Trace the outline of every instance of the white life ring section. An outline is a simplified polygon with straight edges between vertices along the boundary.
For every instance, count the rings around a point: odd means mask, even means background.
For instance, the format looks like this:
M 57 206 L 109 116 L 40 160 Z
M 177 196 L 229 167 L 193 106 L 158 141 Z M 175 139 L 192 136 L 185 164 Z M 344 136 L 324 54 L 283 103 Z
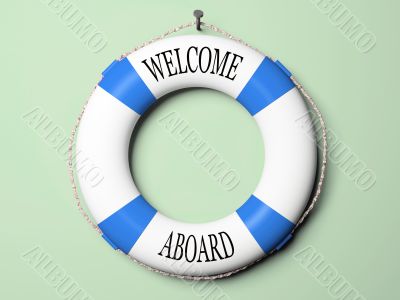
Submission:
M 291 231 L 304 210 L 312 192 L 316 174 L 317 158 L 316 141 L 295 122 L 301 117 L 303 122 L 308 117 L 306 104 L 290 79 L 290 73 L 281 63 L 273 61 L 254 50 L 233 40 L 213 36 L 185 35 L 166 39 L 153 43 L 111 64 L 103 73 L 103 78 L 96 87 L 87 105 L 79 126 L 76 151 L 82 152 L 103 171 L 104 180 L 94 187 L 79 177 L 81 191 L 89 209 L 102 231 L 104 237 L 115 249 L 119 249 L 144 264 L 167 273 L 193 277 L 211 276 L 234 271 L 254 262 L 272 251 L 281 248 L 291 236 Z M 259 126 L 265 143 L 265 164 L 259 184 L 254 192 L 236 212 L 224 218 L 209 223 L 195 224 L 184 223 L 166 217 L 146 201 L 136 187 L 129 170 L 128 151 L 132 131 L 140 116 L 160 97 L 172 91 L 190 87 L 203 87 L 221 91 L 238 100 L 255 119 Z M 182 138 L 189 139 L 193 138 L 192 145 L 196 143 L 195 137 L 185 136 L 182 129 Z

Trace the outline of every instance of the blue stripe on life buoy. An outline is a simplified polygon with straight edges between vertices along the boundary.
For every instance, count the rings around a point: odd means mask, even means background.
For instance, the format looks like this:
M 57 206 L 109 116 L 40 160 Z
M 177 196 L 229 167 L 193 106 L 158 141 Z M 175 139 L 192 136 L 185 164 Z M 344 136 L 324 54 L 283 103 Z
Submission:
M 103 73 L 103 78 L 98 85 L 130 108 L 139 114 L 143 114 L 156 99 L 147 86 L 133 67 L 127 58 L 125 58 L 120 61 L 114 61 Z
M 133 200 L 107 218 L 100 223 L 98 225 L 106 239 L 112 242 L 113 245 L 127 254 L 134 245 L 147 226 L 153 218 L 157 211 L 140 195 Z
M 288 236 L 295 225 L 256 197 L 253 194 L 236 212 L 248 229 L 263 251 L 267 254 L 278 244 Z
M 284 72 L 281 67 L 268 58 L 266 57 L 262 62 L 236 99 L 248 110 L 251 115 L 254 115 L 263 109 L 293 88 L 295 84 L 289 79 L 288 72 Z

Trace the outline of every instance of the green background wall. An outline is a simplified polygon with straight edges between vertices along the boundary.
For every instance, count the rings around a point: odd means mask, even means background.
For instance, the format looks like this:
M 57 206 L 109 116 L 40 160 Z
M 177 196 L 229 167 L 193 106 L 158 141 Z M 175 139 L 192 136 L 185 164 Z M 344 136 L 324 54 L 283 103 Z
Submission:
M 324 299 L 335 299 L 332 277 L 346 281 L 349 293 L 342 299 L 398 299 L 400 238 L 398 232 L 399 196 L 395 189 L 398 178 L 399 154 L 398 112 L 400 108 L 398 90 L 400 5 L 399 1 L 308 1 L 210 1 L 27 1 L 3 1 L 0 31 L 1 49 L 2 116 L 1 121 L 2 195 L 1 200 L 0 299 L 63 299 L 69 294 L 57 285 L 57 277 L 47 276 L 43 266 L 35 267 L 35 259 L 51 257 L 52 262 L 46 268 L 55 267 L 62 277 L 75 282 L 78 292 L 72 299 L 136 299 Z M 321 200 L 311 217 L 284 251 L 231 278 L 210 282 L 188 282 L 150 272 L 112 250 L 85 221 L 76 209 L 67 173 L 64 150 L 56 148 L 57 142 L 68 136 L 77 116 L 104 68 L 121 54 L 179 24 L 192 21 L 192 11 L 197 8 L 205 10 L 204 21 L 221 27 L 284 63 L 302 83 L 319 105 L 332 135 L 336 137 L 331 146 L 327 180 Z M 131 155 L 132 168 L 139 187 L 151 203 L 171 217 L 186 221 L 199 222 L 217 219 L 235 210 L 253 190 L 257 183 L 263 164 L 263 145 L 255 122 L 232 99 L 215 91 L 191 89 L 171 96 L 148 117 L 138 133 Z M 172 111 L 176 112 L 201 134 L 240 175 L 240 184 L 231 192 L 222 189 L 156 121 Z M 74 32 L 62 11 L 71 5 L 79 16 L 84 16 L 98 33 L 89 43 Z M 358 22 L 365 33 L 362 38 L 352 40 L 344 29 L 340 11 Z M 375 178 L 366 183 L 348 170 L 344 161 L 350 156 Z M 29 116 L 38 112 L 52 123 L 46 129 Z M 320 266 L 306 264 L 307 254 L 321 262 Z M 323 275 L 319 275 L 318 268 L 327 268 Z M 193 28 L 181 33 L 196 33 Z

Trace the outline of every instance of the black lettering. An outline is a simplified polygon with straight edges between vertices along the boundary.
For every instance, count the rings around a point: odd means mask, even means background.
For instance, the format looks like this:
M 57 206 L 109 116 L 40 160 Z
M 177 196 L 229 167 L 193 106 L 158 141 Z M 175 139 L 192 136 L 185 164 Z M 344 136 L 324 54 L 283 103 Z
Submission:
M 166 256 L 167 258 L 171 258 L 170 254 L 172 238 L 173 234 L 173 233 L 172 231 L 168 238 L 165 244 L 161 250 L 158 254 L 158 255 L 163 256 L 163 254 L 162 253 L 165 248 L 168 249 L 168 252 Z
M 175 48 L 174 50 L 176 53 L 177 59 L 179 70 L 179 74 L 184 74 L 188 72 L 188 70 L 187 65 L 184 71 L 183 72 L 180 59 L 179 50 L 181 48 Z
M 162 56 L 163 55 L 165 63 L 167 67 L 169 75 L 169 77 L 174 76 L 178 74 L 177 68 L 173 66 L 172 58 L 172 52 L 171 50 L 161 52 Z M 171 66 L 174 67 L 174 73 L 172 73 Z M 170 54 L 170 56 L 168 59 L 166 53 Z
M 187 65 L 189 69 L 192 73 L 197 72 L 195 71 L 199 68 L 198 67 L 197 65 L 195 69 L 192 69 L 190 61 L 190 52 L 193 48 L 195 51 L 197 56 L 198 54 L 198 47 L 196 47 L 192 46 L 188 48 L 187 55 Z
M 195 235 L 188 235 L 186 239 L 186 234 L 176 233 L 177 235 L 176 239 L 174 239 L 174 233 L 172 230 L 166 241 L 158 255 L 178 261 L 182 260 L 190 263 L 195 262 L 210 262 L 225 259 L 234 256 L 234 246 L 231 237 L 226 232 L 222 231 L 217 234 L 208 234 L 208 241 L 206 235 L 195 237 Z
M 218 71 L 220 76 L 223 76 L 224 71 L 228 60 L 228 58 L 231 53 L 232 52 L 227 51 L 224 56 L 221 62 L 219 60 L 220 53 L 219 49 L 215 48 L 214 47 L 215 53 L 214 60 L 212 69 L 210 73 L 213 74 L 218 74 Z M 220 71 L 221 66 L 222 66 L 222 70 Z
M 216 261 L 217 259 L 215 257 L 214 252 L 216 252 L 219 258 L 220 259 L 224 259 L 224 257 L 220 255 L 219 251 L 217 249 L 217 243 L 218 245 L 217 236 L 216 238 L 215 234 L 209 234 L 210 246 L 212 258 L 211 261 Z
M 225 258 L 229 258 L 229 257 L 233 256 L 234 252 L 234 247 L 231 239 L 227 233 L 225 232 L 219 232 L 218 234 L 220 235 L 222 244 L 224 249 L 225 254 Z M 231 249 L 231 253 L 229 255 L 226 248 L 225 243 L 223 236 L 227 237 L 227 238 L 230 244 Z
M 236 71 L 237 68 L 240 62 L 241 63 L 243 61 L 243 57 L 239 55 L 235 54 L 232 55 L 234 56 L 231 64 L 227 74 L 225 77 L 233 81 L 237 75 L 236 73 L 233 77 L 229 77 L 229 76 L 232 71 Z M 235 64 L 236 58 L 240 58 L 240 61 Z
M 197 245 L 195 237 L 193 235 L 189 235 L 186 242 L 185 249 L 185 258 L 187 262 L 193 262 L 195 260 L 197 253 Z M 192 238 L 193 242 L 193 255 L 191 259 L 189 259 L 188 254 L 189 242 Z
M 208 255 L 204 240 L 204 238 L 205 237 L 201 236 L 201 240 L 199 252 L 199 256 L 197 262 L 202 262 L 201 257 L 202 254 L 204 254 L 206 258 L 205 262 L 209 262 L 210 261 Z
M 157 81 L 158 81 L 157 72 L 157 70 L 163 79 L 164 79 L 164 77 L 161 64 L 160 57 L 159 58 L 160 54 L 159 52 L 156 56 L 158 59 L 158 66 L 156 63 L 153 58 L 150 58 L 152 66 L 152 68 L 148 65 L 147 60 L 148 59 L 143 60 L 142 63 L 145 64 L 145 65 L 156 80 Z
M 176 243 L 176 247 L 174 252 L 174 256 L 172 258 L 176 260 L 180 260 L 182 258 L 183 254 L 183 249 L 182 245 L 183 245 L 185 240 L 185 236 L 183 234 L 179 233 L 178 232 L 178 237 Z M 180 250 L 179 257 L 177 257 L 177 253 L 178 249 Z
M 210 48 L 206 47 L 204 47 L 200 50 L 199 57 L 199 64 L 200 70 L 202 73 L 206 73 L 210 67 L 211 63 L 211 52 Z M 203 52 L 206 48 L 208 52 L 208 62 L 207 67 L 204 71 L 202 67 L 203 57 Z
M 220 49 L 214 48 L 211 51 L 211 48 L 206 46 L 200 49 L 196 46 L 189 46 L 186 52 L 186 61 L 181 56 L 181 48 L 175 48 L 171 50 L 166 50 L 156 54 L 152 57 L 141 61 L 146 67 L 157 82 L 162 79 L 175 76 L 179 74 L 185 74 L 189 72 L 194 73 L 200 70 L 200 72 L 205 73 L 215 74 L 233 81 L 237 76 L 236 72 L 239 65 L 243 61 L 243 57 L 230 51 L 225 51 L 223 54 Z M 166 67 L 166 71 L 162 69 Z

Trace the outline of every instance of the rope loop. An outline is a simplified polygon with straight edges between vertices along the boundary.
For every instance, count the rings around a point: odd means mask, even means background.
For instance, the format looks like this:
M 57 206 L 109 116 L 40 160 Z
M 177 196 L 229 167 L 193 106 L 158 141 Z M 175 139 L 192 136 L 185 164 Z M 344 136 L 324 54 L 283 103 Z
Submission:
M 292 231 L 292 235 L 304 221 L 313 209 L 317 202 L 321 193 L 326 173 L 327 163 L 327 136 L 325 123 L 321 113 L 313 99 L 309 95 L 295 77 L 291 76 L 290 78 L 296 87 L 316 114 L 320 123 L 322 132 L 322 159 L 319 171 L 319 179 L 313 194 L 308 205 Z M 76 133 L 87 104 L 89 100 L 87 100 L 80 113 L 71 132 L 68 149 L 68 173 L 76 205 L 79 211 L 92 228 L 96 230 L 99 234 L 103 234 L 101 230 L 94 221 L 92 221 L 89 215 L 83 207 L 79 195 L 75 179 L 73 161 L 73 147 L 75 140 Z M 183 279 L 200 280 L 209 280 L 227 277 L 244 269 L 256 263 L 257 261 L 233 271 L 227 273 L 211 276 L 186 276 L 178 275 L 161 271 L 148 266 L 127 255 L 130 259 L 152 271 L 163 274 Z M 134 52 L 148 45 L 165 38 L 181 30 L 196 26 L 196 21 L 180 25 L 169 30 L 163 34 L 143 43 L 122 55 L 120 60 Z M 236 37 L 216 26 L 208 23 L 201 22 L 202 26 L 250 48 L 271 59 L 271 57 L 267 56 L 262 52 L 256 48 L 251 46 L 239 38 Z M 268 256 L 275 251 L 271 251 Z

